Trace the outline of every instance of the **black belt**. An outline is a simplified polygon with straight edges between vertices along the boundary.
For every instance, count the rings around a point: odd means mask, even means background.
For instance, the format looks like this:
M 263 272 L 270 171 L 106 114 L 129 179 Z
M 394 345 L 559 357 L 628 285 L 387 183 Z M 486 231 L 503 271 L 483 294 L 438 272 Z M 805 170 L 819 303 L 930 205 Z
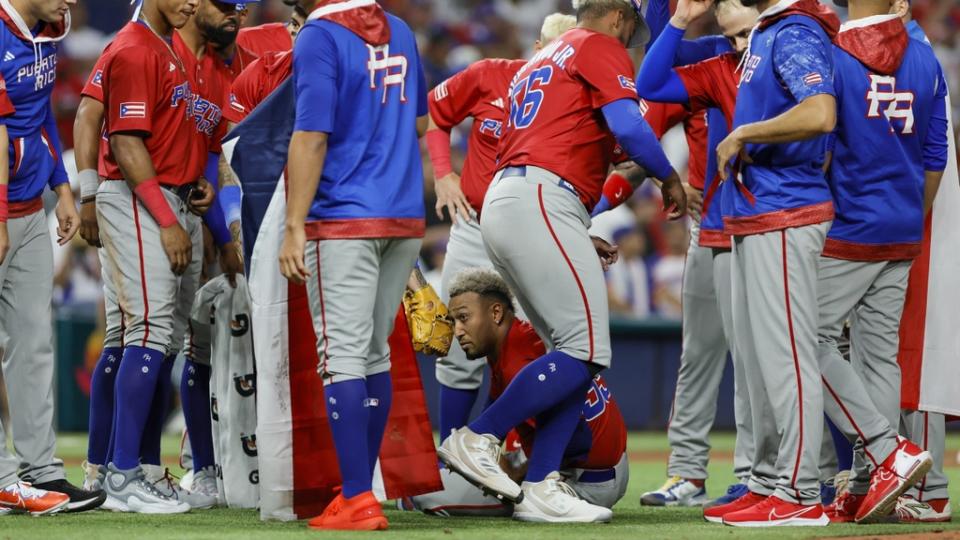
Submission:
M 527 175 L 527 166 L 512 166 L 504 169 L 502 171 L 501 179 L 508 178 L 525 178 Z M 569 182 L 561 178 L 557 178 L 556 185 L 570 192 L 579 198 L 579 194 L 575 187 Z
M 196 181 L 188 184 L 178 185 L 171 185 L 161 184 L 161 187 L 173 193 L 185 203 L 190 205 L 194 192 L 196 191 L 198 184 Z

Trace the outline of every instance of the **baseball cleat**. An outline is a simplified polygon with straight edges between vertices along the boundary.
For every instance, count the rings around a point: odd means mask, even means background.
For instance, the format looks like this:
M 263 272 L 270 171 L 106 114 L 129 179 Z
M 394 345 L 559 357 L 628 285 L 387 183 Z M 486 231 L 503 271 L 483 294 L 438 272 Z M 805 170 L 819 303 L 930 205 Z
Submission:
M 491 435 L 475 433 L 466 426 L 452 432 L 443 442 L 437 452 L 440 459 L 449 468 L 483 491 L 499 498 L 516 504 L 522 501 L 524 494 L 520 487 L 500 468 L 499 461 L 501 449 L 499 440 Z
M 34 487 L 28 482 L 18 481 L 0 490 L 0 508 L 5 513 L 28 513 L 35 516 L 47 515 L 59 512 L 69 504 L 70 500 L 69 496 L 63 493 L 48 491 Z
M 880 520 L 894 511 L 898 498 L 926 475 L 933 463 L 931 455 L 905 438 L 898 437 L 899 445 L 872 473 L 870 487 L 855 519 L 859 523 L 867 523 Z
M 865 495 L 861 495 L 853 494 L 848 491 L 841 493 L 831 504 L 825 506 L 824 511 L 827 515 L 831 523 L 846 523 L 855 521 L 855 517 L 864 500 Z
M 190 487 L 187 491 L 195 496 L 203 496 L 213 500 L 213 506 L 217 505 L 219 501 L 219 493 L 215 467 L 209 466 L 194 474 Z M 190 507 L 199 508 L 194 507 L 192 503 Z
M 757 494 L 748 490 L 746 494 L 735 500 L 727 504 L 714 506 L 704 510 L 703 515 L 706 521 L 714 523 L 722 523 L 723 519 L 726 514 L 736 512 L 755 505 L 766 499 L 768 497 Z
M 731 503 L 743 496 L 747 494 L 749 490 L 745 482 L 738 482 L 729 486 L 725 494 L 717 498 L 707 502 L 702 506 L 705 508 L 710 508 Z
M 775 496 L 770 496 L 760 503 L 739 511 L 726 514 L 723 518 L 723 523 L 730 526 L 741 527 L 807 526 L 827 526 L 830 522 L 821 504 L 804 505 L 783 500 Z
M 47 482 L 34 484 L 34 488 L 52 492 L 63 493 L 69 497 L 69 501 L 66 507 L 61 510 L 65 513 L 76 512 L 81 512 L 95 509 L 101 506 L 105 501 L 107 497 L 105 491 L 99 488 L 94 490 L 81 489 L 71 484 L 64 479 L 60 479 Z
M 148 481 L 140 467 L 125 471 L 117 469 L 110 463 L 104 484 L 107 494 L 116 501 L 116 511 L 150 514 L 172 514 L 189 512 L 190 508 L 188 504 L 172 499 L 164 494 L 152 483 Z
M 332 530 L 362 530 L 366 531 L 383 530 L 388 529 L 388 522 L 379 503 L 372 492 L 368 491 L 348 499 L 344 498 L 342 493 L 338 494 L 325 509 L 323 513 L 307 522 L 310 529 Z
M 593 523 L 597 522 L 606 523 L 612 521 L 612 511 L 607 508 L 591 504 L 579 498 L 571 487 L 562 481 L 558 472 L 553 472 L 540 482 L 523 482 L 522 489 L 524 495 L 523 500 L 515 505 L 514 509 L 513 518 L 520 521 L 552 523 Z
M 440 475 L 443 485 L 443 490 L 399 500 L 398 509 L 419 510 L 426 514 L 444 517 L 457 516 L 490 517 L 510 517 L 513 513 L 513 506 L 494 497 L 484 494 L 460 475 L 448 469 L 440 469 Z M 405 504 L 402 508 L 400 502 Z
M 910 497 L 902 496 L 899 499 L 895 508 L 895 513 L 900 523 L 928 523 L 949 522 L 952 518 L 952 514 L 949 499 L 934 499 L 927 501 L 919 501 Z
M 161 468 L 153 466 L 147 475 L 147 479 L 162 494 L 172 500 L 181 502 L 187 504 L 192 509 L 200 510 L 214 508 L 217 504 L 217 498 L 216 494 L 212 495 L 204 492 L 186 490 L 181 487 L 180 480 L 171 474 L 167 468 L 162 468 L 162 472 L 158 477 L 156 473 Z
M 669 478 L 658 490 L 645 493 L 641 496 L 640 505 L 645 506 L 681 506 L 685 507 L 702 506 L 708 500 L 704 485 L 697 486 L 693 481 L 676 476 Z

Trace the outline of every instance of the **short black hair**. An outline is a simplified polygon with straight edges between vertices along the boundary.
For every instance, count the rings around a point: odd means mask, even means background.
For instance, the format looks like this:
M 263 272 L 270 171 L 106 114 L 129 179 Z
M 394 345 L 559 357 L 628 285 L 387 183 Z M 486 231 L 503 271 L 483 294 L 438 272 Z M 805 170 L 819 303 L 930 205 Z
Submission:
M 633 7 L 622 0 L 580 0 L 580 2 L 575 4 L 577 21 L 596 19 L 602 17 L 613 11 L 620 11 L 630 15 L 633 14 Z

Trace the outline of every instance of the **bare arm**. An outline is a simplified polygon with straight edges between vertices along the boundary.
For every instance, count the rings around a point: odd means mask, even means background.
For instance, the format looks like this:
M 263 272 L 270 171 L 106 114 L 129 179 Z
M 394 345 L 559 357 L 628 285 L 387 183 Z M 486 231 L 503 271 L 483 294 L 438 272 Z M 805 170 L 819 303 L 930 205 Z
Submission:
M 310 207 L 318 188 L 328 146 L 328 133 L 313 131 L 295 131 L 290 142 L 288 154 L 288 201 L 285 234 L 279 257 L 281 271 L 286 278 L 295 283 L 303 283 L 310 274 L 304 264 L 305 238 L 305 222 Z
M 74 153 L 77 170 L 97 169 L 100 135 L 102 127 L 104 109 L 102 103 L 85 95 L 79 103 L 74 124 Z

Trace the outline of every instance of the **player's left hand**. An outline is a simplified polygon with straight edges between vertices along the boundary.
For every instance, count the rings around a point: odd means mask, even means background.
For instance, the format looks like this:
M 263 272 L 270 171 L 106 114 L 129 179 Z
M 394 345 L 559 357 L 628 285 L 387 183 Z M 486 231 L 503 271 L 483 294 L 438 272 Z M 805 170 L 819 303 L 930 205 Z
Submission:
M 306 268 L 304 259 L 305 255 L 305 231 L 302 225 L 298 227 L 288 225 L 285 230 L 284 240 L 280 250 L 279 261 L 281 271 L 286 279 L 296 284 L 304 284 L 310 273 Z
M 717 165 L 719 175 L 722 181 L 726 181 L 729 176 L 731 163 L 735 158 L 739 157 L 743 163 L 753 163 L 745 149 L 745 142 L 742 137 L 742 132 L 741 128 L 737 128 L 724 139 L 717 147 Z
M 188 206 L 190 211 L 196 215 L 201 216 L 206 213 L 212 204 L 215 196 L 213 188 L 205 178 L 202 177 L 197 180 L 197 185 L 192 194 Z
M 688 214 L 698 223 L 700 223 L 703 206 L 703 197 L 701 191 L 686 183 L 683 184 L 686 197 Z
M 57 236 L 58 234 L 58 245 L 63 246 L 70 242 L 79 230 L 80 219 L 69 184 L 60 184 L 56 189 L 59 199 L 55 210 L 55 214 L 58 221 Z
M 244 269 L 244 265 L 241 251 L 238 243 L 232 241 L 220 247 L 219 261 L 221 270 L 227 277 L 231 287 L 236 288 L 237 284 L 237 275 L 242 273 Z
M 619 247 L 611 244 L 598 237 L 590 237 L 593 243 L 599 257 L 603 270 L 607 271 L 611 265 L 617 263 L 619 256 Z
M 678 219 L 687 213 L 687 199 L 683 184 L 675 171 L 671 176 L 664 180 L 661 186 L 661 194 L 664 210 L 667 214 L 667 218 L 671 220 Z

